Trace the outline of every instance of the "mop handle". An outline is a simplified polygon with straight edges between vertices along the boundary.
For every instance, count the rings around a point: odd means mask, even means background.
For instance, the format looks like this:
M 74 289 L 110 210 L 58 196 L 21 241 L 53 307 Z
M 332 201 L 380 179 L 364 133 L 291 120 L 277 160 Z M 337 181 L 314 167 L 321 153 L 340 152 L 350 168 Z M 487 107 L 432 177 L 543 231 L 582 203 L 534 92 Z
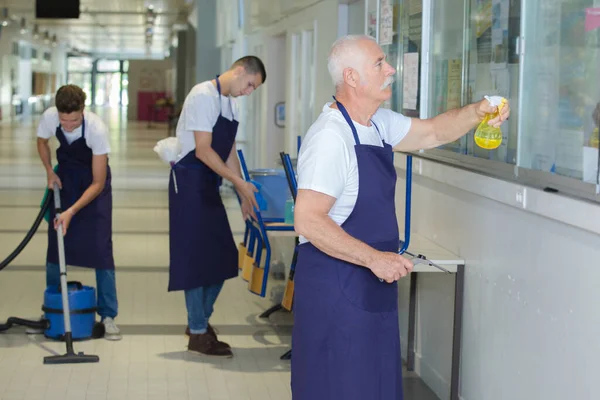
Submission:
M 65 334 L 71 333 L 70 312 L 68 297 L 68 288 L 66 272 L 66 265 L 64 243 L 62 223 L 57 226 L 57 235 L 58 249 L 60 272 L 60 280 L 63 310 Z M 60 198 L 60 190 L 57 184 L 55 182 L 53 189 L 56 218 L 58 218 L 62 212 Z

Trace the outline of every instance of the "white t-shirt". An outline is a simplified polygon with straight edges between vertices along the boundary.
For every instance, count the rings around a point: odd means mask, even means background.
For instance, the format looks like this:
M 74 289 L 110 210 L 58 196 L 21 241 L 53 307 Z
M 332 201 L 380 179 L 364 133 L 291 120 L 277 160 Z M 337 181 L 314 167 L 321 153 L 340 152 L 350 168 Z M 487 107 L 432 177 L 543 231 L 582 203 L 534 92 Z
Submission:
M 108 136 L 108 128 L 99 116 L 89 111 L 84 111 L 85 137 L 86 144 L 92 151 L 93 155 L 101 155 L 110 153 L 110 148 Z M 48 139 L 55 135 L 57 128 L 60 124 L 57 107 L 50 107 L 42 114 L 37 131 L 37 136 L 41 138 Z M 69 145 L 82 136 L 82 125 L 71 132 L 67 132 L 61 128 Z
M 211 81 L 205 81 L 193 87 L 185 99 L 181 114 L 176 129 L 176 133 L 182 148 L 177 160 L 178 161 L 196 148 L 194 131 L 211 132 L 218 119 L 220 112 L 224 118 L 231 120 L 239 120 L 239 113 L 237 104 L 234 98 L 226 96 L 219 96 L 217 88 L 213 85 Z
M 359 176 L 355 148 L 355 140 L 351 129 L 339 110 L 330 107 L 330 102 L 323 107 L 322 113 L 309 129 L 302 142 L 297 164 L 298 182 L 298 189 L 309 189 L 334 197 L 336 200 L 328 215 L 340 226 L 352 212 L 358 195 L 359 185 Z M 411 126 L 411 119 L 403 115 L 381 107 L 372 118 L 373 124 L 369 127 L 353 121 L 361 144 L 383 146 L 382 139 L 392 147 L 398 144 L 407 134 Z M 306 238 L 300 236 L 300 243 L 307 242 Z M 375 126 L 379 129 L 379 134 Z

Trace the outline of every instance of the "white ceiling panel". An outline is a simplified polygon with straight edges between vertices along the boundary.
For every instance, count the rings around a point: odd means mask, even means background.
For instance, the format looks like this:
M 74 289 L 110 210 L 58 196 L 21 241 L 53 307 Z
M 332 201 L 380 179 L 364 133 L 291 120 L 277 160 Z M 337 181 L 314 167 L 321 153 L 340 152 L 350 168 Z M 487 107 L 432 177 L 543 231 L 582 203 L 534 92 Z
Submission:
M 35 19 L 35 0 L 0 0 L 0 8 L 6 7 L 12 19 L 10 25 L 15 25 L 17 30 L 21 22 L 21 18 L 25 18 L 27 31 L 26 35 L 34 35 L 34 25 L 38 25 L 39 40 L 43 40 L 47 31 L 50 38 L 56 35 L 58 41 L 67 43 L 70 48 L 87 53 L 118 56 L 128 54 L 148 55 L 149 49 L 154 59 L 157 55 L 163 55 L 168 48 L 174 24 L 187 18 L 191 7 L 188 0 L 80 0 L 80 17 L 76 19 Z M 154 14 L 153 21 L 148 26 L 148 10 L 149 6 Z M 58 8 L 61 1 L 54 0 L 45 1 L 56 1 Z M 147 35 L 151 38 L 148 42 Z

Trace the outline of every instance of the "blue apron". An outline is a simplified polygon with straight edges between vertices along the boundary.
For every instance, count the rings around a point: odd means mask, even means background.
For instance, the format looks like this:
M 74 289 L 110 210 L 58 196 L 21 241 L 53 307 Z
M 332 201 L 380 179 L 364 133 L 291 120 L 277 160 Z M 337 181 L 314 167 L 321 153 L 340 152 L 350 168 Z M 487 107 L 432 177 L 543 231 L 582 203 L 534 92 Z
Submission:
M 173 166 L 176 177 L 178 192 L 174 190 L 173 174 L 170 174 L 169 189 L 170 263 L 168 291 L 187 290 L 223 282 L 238 275 L 238 252 L 229 223 L 226 211 L 218 189 L 223 179 L 203 162 L 196 157 L 194 149 Z M 219 155 L 223 162 L 227 160 L 234 145 L 238 126 L 236 119 L 229 120 L 224 118 L 221 111 L 213 128 L 211 148 Z M 219 93 L 219 104 L 221 104 L 221 95 L 220 84 L 217 76 L 217 89 Z
M 299 246 L 295 277 L 294 322 L 292 342 L 293 353 L 291 369 L 292 375 L 291 381 L 293 400 L 399 400 L 403 398 L 398 316 L 397 311 L 397 283 L 390 284 L 381 281 L 369 269 L 331 257 L 308 242 Z M 395 208 L 396 172 L 393 163 L 393 151 L 389 144 L 383 143 L 384 147 L 369 145 L 361 145 L 356 129 L 343 105 L 337 101 L 338 107 L 351 128 L 356 142 L 355 148 L 359 175 L 359 190 L 354 210 L 341 226 L 349 235 L 381 251 L 398 252 L 399 236 Z
M 95 199 L 73 216 L 64 239 L 66 264 L 73 266 L 86 267 L 97 269 L 114 269 L 112 234 L 112 202 L 111 171 L 108 164 L 105 185 L 102 191 Z M 59 141 L 60 145 L 56 152 L 58 163 L 57 174 L 63 184 L 60 192 L 62 209 L 66 210 L 74 204 L 88 188 L 93 181 L 92 162 L 93 154 L 91 149 L 87 146 L 85 138 L 85 120 L 82 120 L 82 136 L 69 144 L 59 124 L 56 130 L 56 136 Z M 50 219 L 48 235 L 47 263 L 59 264 L 57 238 L 53 223 L 55 216 L 53 196 L 50 203 Z

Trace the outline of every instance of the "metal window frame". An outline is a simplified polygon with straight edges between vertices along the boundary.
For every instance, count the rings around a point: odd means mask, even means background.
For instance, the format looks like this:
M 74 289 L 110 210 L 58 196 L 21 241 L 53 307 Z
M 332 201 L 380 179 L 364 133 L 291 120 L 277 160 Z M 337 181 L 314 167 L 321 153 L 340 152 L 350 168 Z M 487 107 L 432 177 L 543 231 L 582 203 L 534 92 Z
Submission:
M 484 175 L 559 194 L 577 199 L 585 200 L 600 204 L 600 183 L 591 183 L 580 180 L 543 171 L 536 170 L 520 166 L 523 138 L 522 114 L 523 102 L 519 101 L 518 107 L 517 142 L 517 164 L 513 164 L 484 159 L 439 148 L 411 153 L 415 156 L 449 165 L 453 167 L 476 172 Z M 430 63 L 430 53 L 433 11 L 432 0 L 423 0 L 422 17 L 421 70 L 419 91 L 429 97 L 431 68 Z M 523 68 L 525 60 L 525 25 L 527 20 L 526 1 L 521 1 L 521 26 L 519 40 L 519 92 L 518 97 L 520 101 L 524 92 Z M 461 95 L 464 106 L 465 99 L 465 82 L 468 78 L 465 64 L 469 61 L 464 54 L 468 53 L 463 42 L 463 69 L 461 79 L 464 86 Z M 420 118 L 432 118 L 429 101 L 420 101 Z M 465 28 L 469 28 L 468 23 L 470 16 L 470 0 L 464 0 Z

